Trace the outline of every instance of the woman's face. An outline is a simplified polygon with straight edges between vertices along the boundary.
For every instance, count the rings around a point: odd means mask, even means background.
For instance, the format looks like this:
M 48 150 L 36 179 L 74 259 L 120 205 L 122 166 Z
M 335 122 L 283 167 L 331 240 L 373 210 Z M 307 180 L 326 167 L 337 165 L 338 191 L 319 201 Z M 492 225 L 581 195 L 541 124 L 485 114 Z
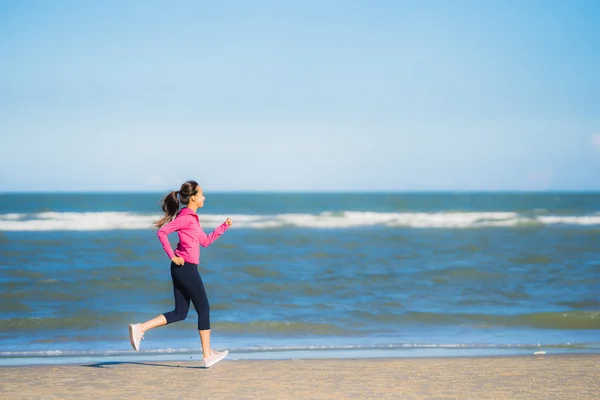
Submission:
M 200 208 L 203 207 L 205 199 L 202 189 L 199 185 L 196 190 L 196 194 L 195 194 L 191 197 L 190 201 L 195 203 L 199 209 Z

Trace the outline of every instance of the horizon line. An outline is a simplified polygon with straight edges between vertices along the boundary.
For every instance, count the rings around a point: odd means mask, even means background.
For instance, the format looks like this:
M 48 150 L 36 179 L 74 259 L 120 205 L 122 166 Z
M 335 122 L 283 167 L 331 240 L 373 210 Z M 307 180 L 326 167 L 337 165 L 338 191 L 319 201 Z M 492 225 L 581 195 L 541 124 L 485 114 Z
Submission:
M 523 190 L 516 189 L 498 190 L 488 190 L 484 189 L 472 190 L 454 190 L 442 189 L 418 190 L 415 189 L 411 190 L 220 190 L 210 191 L 211 194 L 600 194 L 600 189 L 564 189 L 542 190 L 531 189 Z M 62 194 L 66 195 L 87 194 L 158 194 L 169 193 L 169 190 L 141 190 L 137 191 L 123 190 L 16 190 L 0 191 L 0 195 L 23 194 Z

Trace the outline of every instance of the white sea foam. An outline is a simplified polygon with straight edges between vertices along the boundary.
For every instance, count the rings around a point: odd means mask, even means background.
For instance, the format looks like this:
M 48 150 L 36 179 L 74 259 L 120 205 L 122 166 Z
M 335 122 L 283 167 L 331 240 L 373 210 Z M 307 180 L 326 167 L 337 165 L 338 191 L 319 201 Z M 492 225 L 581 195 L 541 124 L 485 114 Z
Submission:
M 559 224 L 582 225 L 600 225 L 600 213 L 595 213 L 597 214 L 586 216 L 539 216 L 538 219 L 544 224 Z
M 0 215 L 0 220 L 17 220 L 23 217 L 23 214 L 14 213 L 10 213 L 8 214 L 4 214 Z
M 33 214 L 8 214 L 0 215 L 0 231 L 89 231 L 112 230 L 135 229 L 151 229 L 153 222 L 159 218 L 154 215 L 142 215 L 133 213 L 121 212 L 85 212 L 81 213 L 75 212 L 44 212 Z
M 260 229 L 291 227 L 326 229 L 336 229 L 378 226 L 416 228 L 462 229 L 486 227 L 509 227 L 533 225 L 574 225 L 587 226 L 600 225 L 600 213 L 581 216 L 524 216 L 514 212 L 448 212 L 426 213 L 387 213 L 346 211 L 348 212 L 323 212 L 318 214 L 232 215 L 200 214 L 202 226 L 209 229 L 221 224 L 229 215 L 237 228 Z M 157 214 L 140 214 L 125 212 L 45 212 L 33 214 L 0 214 L 0 231 L 91 231 L 114 230 L 135 230 L 152 229 L 152 225 L 161 216 Z
M 228 349 L 233 353 L 289 352 L 306 351 L 341 350 L 416 349 L 500 349 L 523 348 L 533 348 L 542 347 L 540 343 L 516 343 L 512 344 L 474 343 L 391 343 L 387 344 L 359 345 L 355 344 L 341 345 L 316 345 L 294 346 L 259 346 L 235 347 Z M 90 357 L 99 356 L 127 355 L 132 354 L 140 355 L 147 354 L 197 354 L 198 349 L 192 348 L 164 348 L 160 349 L 141 350 L 138 354 L 132 350 L 108 350 L 96 351 L 56 350 L 22 351 L 0 351 L 0 358 L 27 357 L 51 357 L 86 356 Z M 580 348 L 595 347 L 595 343 L 545 343 L 543 347 L 554 348 L 563 348 L 576 347 Z

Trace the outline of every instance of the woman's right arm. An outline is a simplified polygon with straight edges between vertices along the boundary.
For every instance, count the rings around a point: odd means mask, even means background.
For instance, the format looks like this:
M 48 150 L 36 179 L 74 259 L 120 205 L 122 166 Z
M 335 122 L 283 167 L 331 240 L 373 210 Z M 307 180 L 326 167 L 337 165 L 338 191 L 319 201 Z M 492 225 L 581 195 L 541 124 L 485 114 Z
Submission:
M 164 225 L 158 230 L 157 235 L 161 243 L 164 250 L 171 261 L 175 255 L 170 243 L 168 239 L 168 234 L 179 230 L 185 227 L 189 223 L 189 219 L 185 217 L 179 218 L 176 217 L 175 219 Z

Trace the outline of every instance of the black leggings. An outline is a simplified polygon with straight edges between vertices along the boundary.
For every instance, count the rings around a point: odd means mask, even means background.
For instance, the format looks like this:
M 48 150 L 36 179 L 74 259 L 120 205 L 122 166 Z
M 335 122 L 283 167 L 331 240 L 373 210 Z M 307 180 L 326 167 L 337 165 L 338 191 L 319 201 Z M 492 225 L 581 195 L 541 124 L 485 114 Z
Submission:
M 181 267 L 171 262 L 171 274 L 174 288 L 175 308 L 173 311 L 163 314 L 166 319 L 168 324 L 186 319 L 189 310 L 190 300 L 192 301 L 197 312 L 198 316 L 198 330 L 206 330 L 210 329 L 210 310 L 208 301 L 203 283 L 197 268 L 197 264 L 185 262 Z

